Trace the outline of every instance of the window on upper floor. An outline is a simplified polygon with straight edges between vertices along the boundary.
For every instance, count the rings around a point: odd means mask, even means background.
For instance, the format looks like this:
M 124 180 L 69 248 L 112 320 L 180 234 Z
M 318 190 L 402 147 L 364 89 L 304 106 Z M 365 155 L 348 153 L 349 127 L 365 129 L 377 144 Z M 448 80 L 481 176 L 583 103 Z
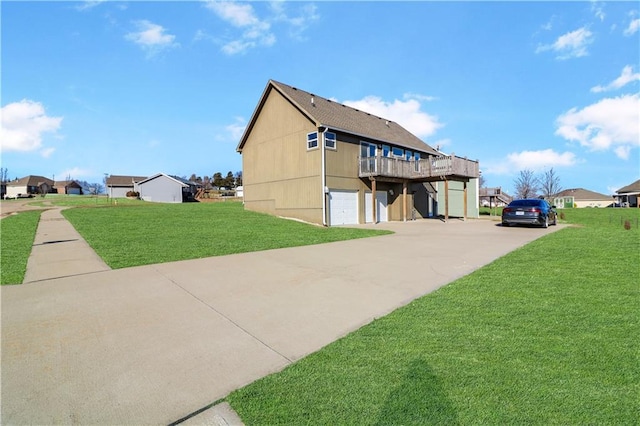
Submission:
M 325 147 L 330 149 L 334 149 L 335 150 L 337 146 L 336 135 L 335 133 L 330 132 L 326 132 L 325 131 L 324 136 Z
M 308 134 L 307 135 L 307 150 L 315 149 L 318 148 L 318 137 L 317 132 L 313 132 Z
M 404 150 L 401 148 L 397 147 L 393 147 L 392 150 L 392 154 L 394 157 L 403 158 L 404 156 Z

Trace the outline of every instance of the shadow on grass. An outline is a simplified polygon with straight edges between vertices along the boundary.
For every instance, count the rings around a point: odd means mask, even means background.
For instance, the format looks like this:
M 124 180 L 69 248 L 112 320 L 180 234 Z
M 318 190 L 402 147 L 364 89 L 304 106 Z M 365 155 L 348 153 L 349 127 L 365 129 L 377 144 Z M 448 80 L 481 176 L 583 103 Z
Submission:
M 430 366 L 423 359 L 416 359 L 410 364 L 402 383 L 390 392 L 376 424 L 378 426 L 394 424 L 414 424 L 419 425 L 430 424 L 459 425 L 457 414 L 442 385 L 441 381 L 434 373 Z

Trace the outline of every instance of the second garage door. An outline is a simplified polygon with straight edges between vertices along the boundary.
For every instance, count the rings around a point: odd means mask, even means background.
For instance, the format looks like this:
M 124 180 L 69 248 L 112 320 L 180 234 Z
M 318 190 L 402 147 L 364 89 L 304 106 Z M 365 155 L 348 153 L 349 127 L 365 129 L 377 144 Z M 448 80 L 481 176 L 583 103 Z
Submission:
M 330 190 L 329 193 L 329 225 L 339 225 L 358 224 L 358 191 L 352 191 Z

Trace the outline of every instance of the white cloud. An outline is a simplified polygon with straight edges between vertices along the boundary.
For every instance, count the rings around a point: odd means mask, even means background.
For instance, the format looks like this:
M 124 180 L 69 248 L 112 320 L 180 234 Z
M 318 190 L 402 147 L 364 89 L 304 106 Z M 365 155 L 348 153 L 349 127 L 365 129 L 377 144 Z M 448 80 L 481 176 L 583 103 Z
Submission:
M 606 15 L 604 12 L 604 4 L 600 3 L 596 0 L 592 0 L 591 3 L 591 10 L 594 14 L 601 22 L 604 21 Z
M 580 110 L 574 108 L 559 116 L 556 121 L 557 127 L 556 134 L 570 141 L 576 141 L 593 151 L 604 151 L 613 149 L 617 156 L 623 159 L 628 159 L 631 148 L 640 146 L 640 94 L 626 95 L 614 98 L 605 98 Z
M 514 170 L 523 170 L 527 169 L 536 171 L 551 167 L 562 167 L 573 166 L 576 162 L 575 154 L 570 152 L 558 153 L 551 149 L 545 149 L 547 150 L 529 151 L 524 151 L 517 153 L 512 153 L 507 155 L 507 161 Z
M 138 31 L 132 32 L 125 35 L 126 39 L 140 46 L 143 50 L 147 51 L 149 57 L 153 56 L 163 50 L 179 46 L 175 41 L 176 35 L 166 34 L 166 29 L 159 25 L 146 20 L 141 20 L 133 22 Z
M 237 3 L 233 1 L 206 1 L 205 6 L 220 18 L 243 32 L 230 41 L 224 42 L 221 50 L 225 53 L 231 55 L 245 52 L 250 49 L 261 46 L 269 47 L 275 44 L 277 40 L 274 30 L 274 25 L 282 23 L 288 25 L 291 36 L 300 40 L 303 32 L 308 28 L 311 23 L 319 18 L 316 6 L 312 4 L 304 4 L 299 7 L 298 15 L 291 15 L 285 6 L 285 1 L 274 1 L 269 3 L 270 16 L 263 18 L 259 17 L 252 4 L 244 3 Z M 206 37 L 212 39 L 213 37 Z
M 77 9 L 75 10 L 82 11 L 89 10 L 105 2 L 107 0 L 89 0 L 87 1 L 82 2 L 74 8 Z
M 535 52 L 538 53 L 551 50 L 558 53 L 557 59 L 567 59 L 580 57 L 588 55 L 587 47 L 593 40 L 593 35 L 585 26 L 579 29 L 565 34 L 559 37 L 554 43 L 546 45 L 539 45 Z
M 57 180 L 67 180 L 68 177 L 73 180 L 79 179 L 83 177 L 89 177 L 95 175 L 91 170 L 84 169 L 77 167 L 72 167 L 74 168 L 64 170 L 60 173 L 56 174 Z
M 223 20 L 238 28 L 244 29 L 242 36 L 238 39 L 226 43 L 222 48 L 223 52 L 230 55 L 241 53 L 249 49 L 260 45 L 265 46 L 270 46 L 274 44 L 276 40 L 275 35 L 270 31 L 271 25 L 269 22 L 261 20 L 257 17 L 251 4 L 239 4 L 232 1 L 211 1 L 206 3 L 206 7 Z
M 549 31 L 553 29 L 554 22 L 557 20 L 557 16 L 556 15 L 552 15 L 548 22 L 547 22 L 541 26 L 541 29 L 545 31 Z
M 420 101 L 430 102 L 433 101 L 438 100 L 438 98 L 433 96 L 424 95 L 413 93 L 407 93 L 403 94 L 403 99 L 407 100 L 410 99 L 414 99 Z
M 601 86 L 599 85 L 592 88 L 591 87 L 591 91 L 597 93 L 606 91 L 619 89 L 628 84 L 635 81 L 640 81 L 640 73 L 634 73 L 632 66 L 628 65 L 623 68 L 621 75 L 606 86 Z
M 225 129 L 229 134 L 231 139 L 235 141 L 239 141 L 243 134 L 245 130 L 246 126 L 246 120 L 241 117 L 235 117 L 235 123 L 230 124 L 225 127 Z
M 52 132 L 56 132 L 60 127 L 63 117 L 50 117 L 46 115 L 44 107 L 41 103 L 25 99 L 19 102 L 15 102 L 7 105 L 1 109 L 2 121 L 2 125 L 0 129 L 1 150 L 6 152 L 10 151 L 27 152 L 41 150 L 43 133 Z M 41 151 L 42 156 L 48 157 L 53 152 L 54 148 L 49 147 Z
M 291 17 L 285 7 L 285 1 L 281 0 L 269 2 L 271 10 L 274 15 L 273 22 L 283 22 L 290 25 L 290 35 L 295 38 L 302 39 L 302 34 L 311 24 L 313 22 L 319 20 L 319 15 L 317 12 L 317 7 L 313 4 L 303 4 L 300 10 L 299 15 Z
M 633 19 L 625 30 L 624 33 L 625 36 L 630 36 L 634 34 L 640 30 L 640 19 Z
M 431 115 L 421 110 L 421 105 L 419 101 L 415 99 L 410 99 L 406 101 L 395 100 L 392 102 L 387 102 L 376 96 L 368 96 L 361 100 L 342 102 L 346 105 L 396 122 L 417 136 L 423 138 L 432 135 L 438 129 L 444 125 L 438 121 L 438 117 Z

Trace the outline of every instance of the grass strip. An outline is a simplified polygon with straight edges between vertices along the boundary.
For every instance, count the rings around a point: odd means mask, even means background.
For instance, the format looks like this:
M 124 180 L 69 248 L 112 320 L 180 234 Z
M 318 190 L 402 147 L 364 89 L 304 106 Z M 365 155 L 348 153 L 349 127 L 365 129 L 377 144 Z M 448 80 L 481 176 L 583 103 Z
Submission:
M 391 231 L 344 228 L 339 227 L 325 228 L 244 210 L 240 202 L 218 203 L 152 204 L 88 208 L 64 209 L 63 214 L 88 243 L 109 266 L 114 269 L 173 261 L 224 255 L 280 248 L 325 243 L 387 234 Z
M 356 425 L 491 424 L 636 424 L 640 414 L 638 399 L 640 392 L 640 322 L 639 318 L 640 234 L 638 225 L 639 211 L 604 209 L 566 210 L 566 220 L 578 225 L 541 238 L 452 283 L 401 308 L 286 368 L 230 394 L 227 399 L 247 425 L 312 424 Z M 628 219 L 631 230 L 623 228 Z
M 2 285 L 11 284 L 20 284 L 24 279 L 28 260 L 32 247 L 40 217 L 42 211 L 28 211 L 16 215 L 10 216 L 0 220 L 0 282 Z

